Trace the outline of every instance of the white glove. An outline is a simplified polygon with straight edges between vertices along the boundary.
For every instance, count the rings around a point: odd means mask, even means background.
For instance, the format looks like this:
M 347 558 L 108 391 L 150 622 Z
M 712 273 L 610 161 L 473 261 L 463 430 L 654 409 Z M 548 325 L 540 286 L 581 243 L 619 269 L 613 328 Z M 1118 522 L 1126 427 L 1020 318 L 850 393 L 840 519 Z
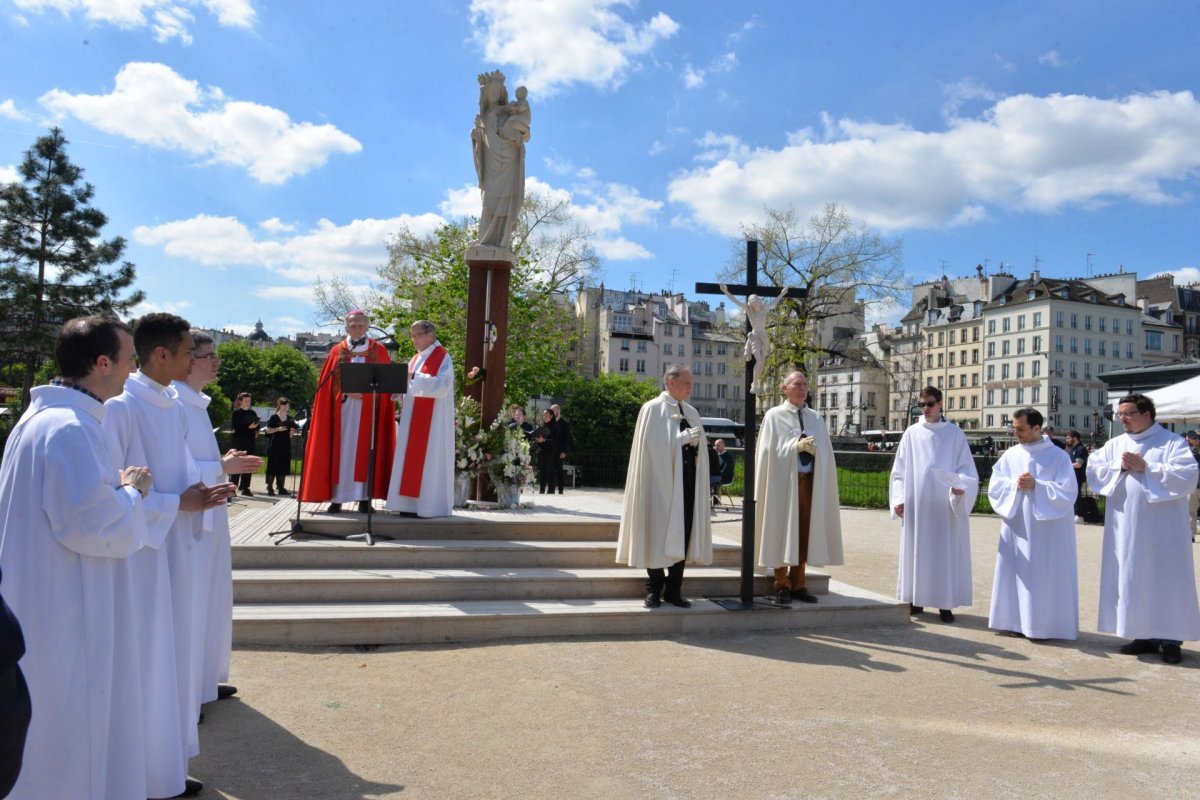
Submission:
M 694 445 L 698 443 L 702 436 L 704 430 L 700 427 L 696 427 L 683 430 L 678 432 L 676 441 L 680 445 Z
M 800 437 L 797 441 L 795 447 L 797 454 L 803 453 L 807 453 L 815 457 L 816 453 L 815 437 L 810 435 Z

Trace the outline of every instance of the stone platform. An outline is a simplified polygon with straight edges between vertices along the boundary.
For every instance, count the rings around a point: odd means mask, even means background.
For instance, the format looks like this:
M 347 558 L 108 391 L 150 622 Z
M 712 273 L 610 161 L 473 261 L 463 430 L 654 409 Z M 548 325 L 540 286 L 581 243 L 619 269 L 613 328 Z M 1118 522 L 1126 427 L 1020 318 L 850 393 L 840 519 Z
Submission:
M 290 538 L 296 502 L 255 500 L 231 511 L 234 578 L 234 643 L 241 645 L 343 645 L 404 644 L 562 636 L 644 635 L 814 627 L 853 624 L 908 624 L 907 605 L 833 580 L 818 570 L 809 570 L 808 585 L 821 602 L 778 609 L 763 605 L 749 611 L 728 611 L 706 598 L 731 597 L 739 594 L 741 548 L 736 542 L 715 537 L 713 565 L 688 568 L 683 589 L 693 608 L 643 608 L 645 572 L 614 564 L 622 492 L 584 489 L 564 495 L 527 495 L 528 507 L 517 509 L 458 508 L 451 518 L 423 520 L 373 513 L 374 546 L 341 538 L 318 538 L 312 534 L 343 537 L 366 530 L 366 514 L 327 514 L 322 506 L 304 504 L 301 510 L 302 533 Z M 714 522 L 740 520 L 739 509 L 714 510 Z M 771 593 L 770 577 L 756 576 L 755 595 Z

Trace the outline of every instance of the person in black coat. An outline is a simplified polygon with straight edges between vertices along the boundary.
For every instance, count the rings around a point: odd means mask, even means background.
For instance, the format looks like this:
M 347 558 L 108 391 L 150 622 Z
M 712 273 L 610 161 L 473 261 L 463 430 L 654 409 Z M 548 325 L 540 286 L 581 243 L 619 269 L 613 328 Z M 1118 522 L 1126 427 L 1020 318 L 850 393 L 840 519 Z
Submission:
M 548 409 L 543 412 L 541 426 L 533 432 L 535 442 L 537 446 L 537 467 L 540 493 L 553 493 L 555 474 L 559 462 L 556 435 L 557 422 L 552 411 Z
M 245 391 L 238 395 L 232 415 L 232 431 L 231 444 L 234 449 L 242 451 L 250 455 L 256 454 L 255 440 L 260 422 L 258 415 L 251 407 L 251 395 Z M 237 476 L 231 476 L 237 484 L 241 494 L 245 496 L 253 496 L 250 486 L 251 474 L 243 473 Z
M 31 717 L 31 700 L 25 680 L 18 663 L 26 650 L 20 625 L 0 594 L 0 797 L 6 797 L 15 784 L 21 769 L 27 732 Z
M 276 403 L 275 412 L 269 419 L 263 433 L 268 437 L 266 472 L 266 487 L 268 495 L 290 496 L 290 492 L 284 486 L 285 478 L 291 474 L 291 452 L 290 439 L 294 431 L 299 429 L 299 424 L 289 417 L 290 403 L 288 397 L 279 397 Z M 272 486 L 277 484 L 277 489 Z
M 564 471 L 566 451 L 570 441 L 570 423 L 562 417 L 560 405 L 555 404 L 550 407 L 555 419 L 555 447 L 557 451 L 555 469 L 555 480 L 559 494 L 563 494 L 564 484 Z

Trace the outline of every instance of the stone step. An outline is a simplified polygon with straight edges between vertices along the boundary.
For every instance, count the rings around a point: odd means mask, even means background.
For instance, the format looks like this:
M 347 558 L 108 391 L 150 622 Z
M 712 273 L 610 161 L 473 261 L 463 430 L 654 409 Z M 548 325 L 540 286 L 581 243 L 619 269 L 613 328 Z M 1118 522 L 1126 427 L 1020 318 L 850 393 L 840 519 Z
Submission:
M 645 571 L 623 567 L 577 569 L 561 568 L 524 568 L 510 569 L 489 567 L 470 569 L 292 569 L 234 570 L 233 577 L 234 603 L 246 604 L 505 601 L 642 598 L 646 579 Z M 726 567 L 693 567 L 686 570 L 684 590 L 688 596 L 731 596 L 740 593 L 739 570 Z M 807 581 L 812 594 L 826 593 L 829 579 L 826 574 L 811 572 Z M 772 580 L 765 576 L 755 576 L 755 591 L 764 595 L 772 591 Z
M 238 545 L 232 549 L 233 569 L 290 569 L 311 568 L 378 569 L 468 568 L 477 567 L 516 568 L 554 567 L 567 568 L 610 567 L 615 565 L 615 542 L 610 541 L 439 539 L 382 541 L 371 547 L 360 542 L 324 541 L 319 543 L 291 542 L 281 546 L 266 544 Z M 735 545 L 713 542 L 713 566 L 740 568 L 741 549 Z
M 655 610 L 644 609 L 641 599 L 566 599 L 515 601 L 466 600 L 453 602 L 385 603 L 237 604 L 233 611 L 234 644 L 285 646 L 405 644 L 506 640 L 516 638 L 572 636 L 710 634 L 724 632 L 872 625 L 909 625 L 908 604 L 835 581 L 829 581 L 829 593 L 820 595 L 819 604 L 796 604 L 785 610 L 757 604 L 752 611 L 729 611 L 692 593 L 693 608 L 680 609 L 667 605 Z
M 430 519 L 407 518 L 379 512 L 372 516 L 372 534 L 393 537 L 397 540 L 430 539 L 492 539 L 590 541 L 616 541 L 620 519 L 592 518 L 585 517 L 575 520 L 549 519 L 532 519 L 526 514 L 499 510 L 484 518 L 460 516 Z M 301 520 L 303 531 L 296 535 L 300 542 L 304 542 L 304 532 L 344 537 L 366 531 L 366 515 L 357 513 L 330 514 L 320 512 L 306 515 Z M 286 541 L 281 547 L 291 546 L 292 541 Z

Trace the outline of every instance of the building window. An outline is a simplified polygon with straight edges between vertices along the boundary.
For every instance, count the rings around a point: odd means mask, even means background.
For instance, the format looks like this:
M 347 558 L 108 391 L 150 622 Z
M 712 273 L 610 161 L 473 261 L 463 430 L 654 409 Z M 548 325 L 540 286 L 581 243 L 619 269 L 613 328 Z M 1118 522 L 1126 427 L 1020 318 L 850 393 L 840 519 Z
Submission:
M 986 414 L 986 425 L 990 428 L 994 426 L 994 414 Z
M 942 353 L 937 353 L 937 366 L 940 368 L 944 366 L 944 357 Z
M 1098 321 L 1099 328 L 1098 328 L 1101 333 L 1106 332 L 1106 318 L 1100 317 Z
M 698 357 L 701 353 L 701 346 L 697 341 L 693 345 L 693 355 Z
M 1055 311 L 1055 327 L 1063 328 L 1064 316 L 1062 311 Z
M 953 367 L 956 365 L 955 360 L 956 355 L 952 350 L 949 354 L 949 359 L 948 366 Z
M 1017 316 L 1017 330 L 1020 331 L 1025 329 L 1025 315 L 1022 314 Z
M 673 326 L 669 324 L 665 325 L 664 332 L 664 336 L 669 337 L 674 336 L 673 330 Z
M 1020 379 L 1024 378 L 1025 368 L 1025 362 L 1017 362 L 1016 367 L 1016 378 Z
M 971 401 L 970 406 L 973 411 L 978 408 L 978 395 L 972 395 L 970 399 Z
M 978 387 L 979 383 L 979 377 L 978 373 L 973 373 L 971 376 L 971 387 Z
M 1039 335 L 1032 338 L 1032 352 L 1037 353 L 1041 353 L 1041 336 Z
M 947 410 L 954 410 L 954 405 L 955 397 L 951 396 L 947 398 L 947 404 L 946 406 Z
M 638 359 L 636 362 L 636 372 L 645 374 L 646 370 L 646 361 L 643 359 Z
M 1070 318 L 1070 328 L 1078 328 L 1078 317 L 1077 313 L 1071 313 Z
M 1063 337 L 1060 335 L 1055 335 L 1055 352 L 1063 352 Z
M 726 365 L 723 361 L 717 364 L 717 375 L 726 375 Z
M 1010 331 L 1011 324 L 1011 320 L 1008 316 L 1002 319 L 1002 332 L 1006 333 Z
M 1078 352 L 1077 337 L 1071 337 L 1070 342 L 1070 352 L 1074 354 Z
M 720 356 L 726 356 L 726 344 L 717 344 L 717 354 Z
M 972 364 L 979 364 L 978 348 L 972 348 Z
M 1022 355 L 1025 351 L 1025 339 L 1022 337 L 1017 340 L 1017 353 Z
M 1084 367 L 1084 379 L 1090 381 L 1092 377 L 1092 364 L 1089 362 L 1085 362 Z
M 625 358 L 621 358 L 619 361 L 619 372 L 628 372 L 629 368 L 629 359 Z
M 630 346 L 629 341 L 622 339 L 620 349 L 623 351 L 630 351 Z
M 995 365 L 989 365 L 986 367 L 987 375 L 987 380 L 992 382 L 995 378 Z
M 639 340 L 637 343 L 637 349 L 636 347 L 637 352 L 645 353 L 647 350 L 646 342 L 643 340 Z
M 705 375 L 712 375 L 713 373 L 712 367 L 714 367 L 711 362 L 705 363 Z
M 995 355 L 995 342 L 988 341 L 987 346 L 987 357 L 992 359 Z
M 1161 351 L 1163 344 L 1163 336 L 1161 332 L 1157 331 L 1146 331 L 1146 350 Z
M 1001 365 L 1001 379 L 1006 381 L 1009 377 L 1009 364 L 1006 363 Z
M 956 331 L 952 329 L 949 333 L 949 344 L 954 346 L 956 337 Z
M 1001 404 L 1005 405 L 1009 404 L 1009 389 L 1006 388 L 1001 390 Z
M 1019 386 L 1016 390 L 1016 396 L 1015 400 L 1016 404 L 1020 405 L 1024 405 L 1024 388 Z
M 1040 402 L 1040 385 L 1036 385 L 1031 388 L 1031 403 L 1036 404 Z
M 672 343 L 665 343 L 663 346 L 663 355 L 672 355 Z
M 1040 360 L 1033 360 L 1031 368 L 1031 377 L 1035 378 L 1040 376 Z
M 727 385 L 723 384 L 717 384 L 717 395 L 718 399 L 726 399 L 727 393 Z
M 953 389 L 954 387 L 955 389 L 955 376 L 950 374 L 949 379 L 949 388 Z
M 1004 340 L 1002 343 L 1002 356 L 1008 356 L 1010 353 L 1010 344 L 1011 344 L 1009 340 Z
M 1033 314 L 1032 325 L 1033 328 L 1037 328 L 1041 327 L 1042 313 L 1040 312 L 1036 312 Z
M 995 390 L 991 389 L 987 389 L 987 402 L 989 406 L 994 405 L 995 401 Z
M 1126 334 L 1132 337 L 1133 333 L 1133 323 L 1131 319 L 1126 319 Z
M 1089 338 L 1084 338 L 1084 354 L 1090 356 L 1092 353 L 1092 340 Z
M 1089 315 L 1085 315 L 1084 321 L 1085 325 L 1084 324 L 1085 330 L 1092 330 L 1092 317 Z

